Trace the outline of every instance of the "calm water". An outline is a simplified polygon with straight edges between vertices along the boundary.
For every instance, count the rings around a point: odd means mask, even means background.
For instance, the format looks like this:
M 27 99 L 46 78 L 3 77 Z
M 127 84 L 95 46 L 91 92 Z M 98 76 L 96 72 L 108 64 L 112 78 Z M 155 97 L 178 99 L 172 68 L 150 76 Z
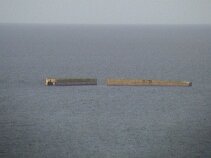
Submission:
M 211 157 L 211 151 L 211 26 L 102 26 L 56 25 L 52 26 L 46 25 L 6 25 L 0 25 L 0 157 L 50 157 L 98 158 L 125 157 L 136 158 L 143 157 Z M 193 82 L 193 87 L 107 87 L 104 82 L 109 77 L 139 78 L 146 79 L 185 80 Z M 46 87 L 43 82 L 45 78 L 50 76 L 55 77 L 98 77 L 98 86 Z

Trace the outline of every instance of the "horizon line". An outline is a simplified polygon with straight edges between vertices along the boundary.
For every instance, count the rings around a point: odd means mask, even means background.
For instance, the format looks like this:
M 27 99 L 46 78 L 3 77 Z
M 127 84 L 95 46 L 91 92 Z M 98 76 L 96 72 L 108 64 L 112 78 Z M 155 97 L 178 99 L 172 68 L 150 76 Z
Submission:
M 95 25 L 106 26 L 120 26 L 118 25 L 125 26 L 123 25 L 128 26 L 128 25 L 131 26 L 211 26 L 211 24 L 205 24 L 207 23 L 201 24 L 188 23 L 182 24 L 175 24 L 177 23 L 173 24 L 174 23 L 170 24 L 164 24 L 162 23 L 158 24 L 142 23 L 144 24 L 140 23 L 118 23 L 120 24 L 116 23 L 54 23 L 38 22 L 40 23 L 36 22 L 26 22 L 22 23 L 18 22 L 0 22 L 0 25 L 86 25 L 91 26 Z

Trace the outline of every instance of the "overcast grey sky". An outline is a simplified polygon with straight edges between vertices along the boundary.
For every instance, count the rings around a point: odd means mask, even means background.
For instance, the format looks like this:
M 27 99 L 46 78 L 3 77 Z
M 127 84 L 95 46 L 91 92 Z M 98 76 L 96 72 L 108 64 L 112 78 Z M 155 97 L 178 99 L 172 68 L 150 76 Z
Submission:
M 82 24 L 211 24 L 211 0 L 0 0 L 0 23 L 59 23 Z

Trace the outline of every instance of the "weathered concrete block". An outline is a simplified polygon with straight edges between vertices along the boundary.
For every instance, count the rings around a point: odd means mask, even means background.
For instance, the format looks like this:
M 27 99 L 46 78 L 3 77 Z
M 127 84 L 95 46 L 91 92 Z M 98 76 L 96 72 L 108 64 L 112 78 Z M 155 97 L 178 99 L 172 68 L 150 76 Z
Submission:
M 97 79 L 93 78 L 59 78 L 61 79 L 57 78 L 46 78 L 45 83 L 48 86 L 52 85 L 59 86 L 67 86 L 82 85 L 97 85 Z

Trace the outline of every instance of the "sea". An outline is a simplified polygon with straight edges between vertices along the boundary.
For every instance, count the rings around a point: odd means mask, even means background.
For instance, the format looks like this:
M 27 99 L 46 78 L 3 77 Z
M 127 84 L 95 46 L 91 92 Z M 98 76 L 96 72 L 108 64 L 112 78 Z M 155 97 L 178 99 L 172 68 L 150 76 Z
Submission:
M 81 25 L 59 24 L 0 24 L 0 158 L 39 158 L 43 157 L 48 158 L 154 158 L 179 158 L 194 157 L 211 158 L 211 25 Z M 125 86 L 106 86 L 106 78 L 148 79 L 189 81 L 193 83 L 191 87 Z M 98 86 L 44 86 L 46 77 L 59 78 L 98 78 Z

